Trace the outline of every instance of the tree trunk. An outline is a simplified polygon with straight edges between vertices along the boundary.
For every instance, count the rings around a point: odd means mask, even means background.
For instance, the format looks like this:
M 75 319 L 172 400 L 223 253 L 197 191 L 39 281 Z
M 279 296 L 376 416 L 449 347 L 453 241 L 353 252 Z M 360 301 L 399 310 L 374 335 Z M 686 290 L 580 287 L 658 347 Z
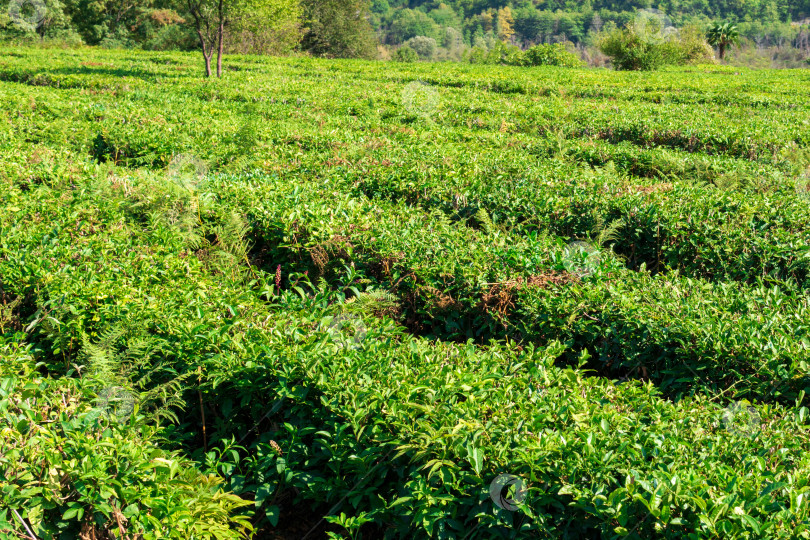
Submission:
M 719 56 L 720 60 L 723 60 L 724 59 L 726 44 L 721 42 L 719 45 Z
M 212 74 L 211 63 L 211 55 L 208 55 L 204 52 L 203 54 L 205 62 L 205 64 L 206 78 L 210 78 Z
M 222 60 L 224 48 L 224 39 L 223 35 L 224 33 L 224 29 L 222 24 L 220 24 L 218 31 L 219 36 L 218 37 L 217 65 L 217 77 L 221 78 L 222 74 Z
M 214 51 L 214 43 L 209 43 L 211 35 L 210 28 L 207 21 L 204 20 L 199 10 L 199 4 L 191 0 L 187 0 L 187 8 L 194 18 L 196 30 L 204 59 L 205 67 L 205 74 L 206 78 L 210 78 L 212 74 L 211 63 Z M 220 4 L 223 2 L 220 0 Z
M 209 49 L 203 36 L 202 31 L 198 29 L 198 35 L 200 42 L 204 59 L 205 65 L 206 77 L 209 78 L 211 77 L 211 58 L 214 50 Z
M 217 31 L 218 42 L 217 59 L 217 77 L 221 79 L 222 73 L 222 58 L 224 50 L 224 25 L 223 0 L 219 0 L 218 4 L 219 20 Z

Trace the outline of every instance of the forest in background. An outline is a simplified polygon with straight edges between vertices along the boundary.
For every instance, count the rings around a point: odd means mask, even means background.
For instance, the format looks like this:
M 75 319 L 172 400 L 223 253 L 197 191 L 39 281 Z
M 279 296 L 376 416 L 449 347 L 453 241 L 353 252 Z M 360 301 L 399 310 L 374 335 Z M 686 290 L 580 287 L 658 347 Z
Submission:
M 795 39 L 810 20 L 810 1 L 760 0 L 745 2 L 722 0 L 675 0 L 658 2 L 601 0 L 578 2 L 558 0 L 447 0 L 443 1 L 373 0 L 371 7 L 373 25 L 379 29 L 379 36 L 384 43 L 397 44 L 417 35 L 441 37 L 443 29 L 449 27 L 460 32 L 463 42 L 473 47 L 477 41 L 491 39 L 511 39 L 523 45 L 564 41 L 587 43 L 592 35 L 602 30 L 605 25 L 623 26 L 632 21 L 639 10 L 653 9 L 665 15 L 675 27 L 681 27 L 691 24 L 707 25 L 711 21 L 720 19 L 737 24 L 742 34 L 760 44 L 783 45 Z
M 0 11 L 0 28 L 5 42 L 38 41 L 50 43 L 155 50 L 192 50 L 201 48 L 193 11 L 216 11 L 218 5 L 228 13 L 225 28 L 224 53 L 287 54 L 300 51 L 318 56 L 397 59 L 397 51 L 405 45 L 416 51 L 418 60 L 470 60 L 476 51 L 491 51 L 504 43 L 525 50 L 537 44 L 560 43 L 591 65 L 601 66 L 610 63 L 596 44 L 601 34 L 633 24 L 640 10 L 655 14 L 666 27 L 705 30 L 712 22 L 724 21 L 738 26 L 740 42 L 728 56 L 729 63 L 762 67 L 805 67 L 810 53 L 810 0 L 664 0 L 656 4 L 642 0 L 588 0 L 584 2 L 557 0 L 223 0 L 41 0 L 12 0 L 7 10 Z

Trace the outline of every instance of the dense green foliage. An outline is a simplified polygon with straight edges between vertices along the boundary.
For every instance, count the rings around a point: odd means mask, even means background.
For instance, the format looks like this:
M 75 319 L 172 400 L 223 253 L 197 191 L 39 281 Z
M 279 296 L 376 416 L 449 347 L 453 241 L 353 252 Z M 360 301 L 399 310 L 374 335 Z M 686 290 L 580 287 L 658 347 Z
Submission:
M 649 29 L 649 25 L 629 25 L 621 29 L 617 28 L 601 34 L 598 38 L 598 46 L 603 53 L 610 57 L 612 65 L 618 70 L 638 70 L 649 71 L 658 69 L 665 65 L 673 65 L 709 63 L 713 62 L 713 52 L 703 36 L 701 30 L 696 27 L 685 28 L 677 35 L 669 35 L 660 28 Z
M 303 0 L 305 21 L 308 28 L 302 42 L 304 49 L 316 55 L 343 58 L 372 58 L 376 56 L 376 38 L 371 26 L 367 20 L 368 8 L 368 0 Z
M 808 535 L 810 336 L 808 199 L 810 128 L 807 74 L 706 67 L 643 74 L 567 68 L 390 63 L 234 56 L 221 81 L 200 81 L 197 55 L 114 51 L 48 51 L 6 48 L 0 61 L 0 420 L 0 534 L 127 536 L 197 538 L 276 534 L 376 538 L 796 538 Z M 521 476 L 529 486 L 525 501 L 510 512 L 490 498 L 490 485 L 500 473 Z
M 707 30 L 722 60 L 730 44 L 744 41 L 730 60 L 734 64 L 785 67 L 805 67 L 810 51 L 810 4 L 805 0 L 758 0 L 754 2 L 728 2 L 724 0 L 664 2 L 654 5 L 637 0 L 616 2 L 599 0 L 579 4 L 559 1 L 487 0 L 263 0 L 10 0 L 8 9 L 0 13 L 0 39 L 33 43 L 100 45 L 109 48 L 140 48 L 148 50 L 207 50 L 206 57 L 221 44 L 224 52 L 248 54 L 288 54 L 298 51 L 317 56 L 414 60 L 408 50 L 397 52 L 402 46 L 415 50 L 422 60 L 497 59 L 500 64 L 504 45 L 525 50 L 537 45 L 563 44 L 593 66 L 606 65 L 598 46 L 608 34 L 618 41 L 622 29 L 642 27 L 651 22 L 675 37 L 680 46 L 663 54 L 669 63 L 711 58 L 704 45 Z M 636 59 L 617 62 L 622 69 L 629 65 L 661 65 L 660 54 L 642 50 L 649 47 L 615 45 L 610 49 Z M 560 65 L 560 51 L 549 48 L 535 51 L 533 65 Z M 718 28 L 734 29 L 734 35 L 711 33 Z M 422 49 L 429 44 L 432 51 L 425 53 Z
M 498 43 L 490 50 L 476 48 L 470 51 L 469 57 L 470 63 L 511 65 L 516 66 L 543 66 L 541 65 L 572 67 L 580 67 L 582 63 L 578 56 L 566 50 L 562 44 L 540 44 L 523 51 L 514 46 Z
M 400 43 L 416 35 L 436 37 L 448 26 L 460 30 L 467 45 L 474 46 L 477 40 L 485 40 L 488 36 L 514 38 L 519 42 L 526 44 L 564 40 L 583 42 L 606 25 L 624 26 L 635 19 L 639 10 L 650 9 L 651 3 L 637 0 L 614 1 L 600 0 L 578 3 L 550 0 L 535 2 L 523 0 L 502 1 L 494 0 L 373 0 L 372 12 L 384 34 L 383 42 Z M 810 18 L 810 4 L 805 0 L 762 0 L 747 2 L 728 2 L 723 0 L 665 1 L 652 5 L 665 15 L 670 24 L 680 27 L 695 23 L 704 25 L 711 20 L 726 20 L 739 23 L 743 35 L 773 40 L 798 35 L 798 29 L 792 29 L 789 23 Z

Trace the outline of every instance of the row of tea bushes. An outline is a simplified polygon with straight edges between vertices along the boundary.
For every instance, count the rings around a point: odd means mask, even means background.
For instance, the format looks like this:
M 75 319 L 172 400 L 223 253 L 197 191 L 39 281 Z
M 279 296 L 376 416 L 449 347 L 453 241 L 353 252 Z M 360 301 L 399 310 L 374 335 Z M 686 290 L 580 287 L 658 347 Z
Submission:
M 674 275 L 654 275 L 626 270 L 605 250 L 600 258 L 567 249 L 557 238 L 534 235 L 516 237 L 495 228 L 475 230 L 450 221 L 440 211 L 424 212 L 407 205 L 344 195 L 338 183 L 262 176 L 251 178 L 217 177 L 205 188 L 222 199 L 224 204 L 248 215 L 263 259 L 269 262 L 288 262 L 323 274 L 351 263 L 401 297 L 412 329 L 451 339 L 506 337 L 541 342 L 558 339 L 593 353 L 595 366 L 607 373 L 650 376 L 674 394 L 695 387 L 735 390 L 736 395 L 772 399 L 791 399 L 807 386 L 808 330 L 808 299 L 788 289 L 763 285 L 716 284 Z
M 46 364 L 55 370 L 86 348 L 82 335 L 111 355 L 141 349 L 145 337 L 153 344 L 151 361 L 188 377 L 187 413 L 177 427 L 162 431 L 164 437 L 185 437 L 187 445 L 202 442 L 193 410 L 199 388 L 209 419 L 208 452 L 199 452 L 200 466 L 217 473 L 244 498 L 251 498 L 271 523 L 301 499 L 334 510 L 332 520 L 355 532 L 363 521 L 392 537 L 509 538 L 518 531 L 556 537 L 642 538 L 665 532 L 671 535 L 790 538 L 803 533 L 807 517 L 806 409 L 764 405 L 756 407 L 756 426 L 704 397 L 687 398 L 675 404 L 659 398 L 653 386 L 632 382 L 621 384 L 552 365 L 562 346 L 553 343 L 546 349 L 431 342 L 405 334 L 389 323 L 360 314 L 368 330 L 362 341 L 337 339 L 322 326 L 335 315 L 340 295 L 325 289 L 268 291 L 261 284 L 274 278 L 256 269 L 231 278 L 201 253 L 188 253 L 188 232 L 153 216 L 162 194 L 154 185 L 114 177 L 106 188 L 103 181 L 4 189 L 3 237 L 0 273 L 6 291 L 39 308 L 22 319 Z M 528 484 L 527 498 L 513 513 L 497 507 L 489 496 L 489 484 L 500 473 L 522 476 Z M 229 210 L 201 205 L 203 233 L 214 231 Z M 306 185 L 292 180 L 286 193 L 279 182 L 273 191 L 300 209 Z M 77 523 L 92 507 L 82 502 L 68 508 L 60 499 L 54 507 Z M 314 226 L 297 215 L 299 233 Z M 128 508 L 115 492 L 101 495 Z M 113 340 L 109 329 L 124 326 Z
M 240 168 L 249 161 L 270 168 L 289 168 L 291 163 L 304 172 L 340 167 L 370 183 L 365 189 L 428 204 L 458 204 L 453 198 L 463 198 L 469 207 L 483 206 L 496 218 L 527 221 L 562 236 L 584 236 L 596 222 L 622 218 L 627 222 L 616 251 L 629 257 L 633 268 L 644 262 L 651 269 L 677 268 L 689 276 L 713 279 L 751 280 L 764 277 L 803 282 L 806 276 L 805 237 L 807 203 L 779 168 L 746 166 L 745 161 L 708 157 L 709 166 L 687 158 L 688 154 L 641 150 L 633 145 L 611 145 L 593 141 L 575 141 L 571 148 L 555 149 L 553 140 L 519 137 L 503 139 L 497 131 L 482 137 L 467 129 L 443 129 L 447 141 L 438 146 L 412 134 L 391 132 L 382 142 L 363 142 L 361 134 L 382 117 L 366 118 L 357 111 L 351 94 L 340 95 L 324 106 L 322 92 L 329 90 L 315 80 L 295 83 L 303 98 L 277 103 L 254 103 L 248 113 L 262 116 L 246 123 L 243 80 L 221 90 L 212 103 L 197 92 L 205 89 L 185 79 L 155 86 L 139 78 L 152 67 L 167 77 L 176 70 L 176 64 L 162 65 L 140 59 L 146 65 L 128 70 L 134 87 L 122 94 L 113 86 L 87 87 L 95 93 L 46 88 L 8 89 L 3 94 L 11 128 L 2 134 L 15 148 L 35 142 L 40 146 L 22 166 L 38 167 L 49 152 L 63 154 L 67 140 L 75 153 L 91 153 L 97 160 L 162 167 L 189 148 L 211 168 Z M 674 176 L 675 181 L 660 186 L 598 171 L 595 183 L 591 171 L 564 164 L 548 164 L 549 152 L 593 164 L 611 163 L 635 175 Z M 734 190 L 720 191 L 691 185 L 692 181 L 678 180 L 705 166 L 715 171 L 698 173 L 707 181 L 739 181 Z M 83 66 L 76 75 L 66 67 L 77 59 L 68 57 L 60 71 L 92 81 L 95 66 Z M 746 182 L 761 182 L 768 179 L 767 193 L 745 188 Z M 718 167 L 731 164 L 734 178 L 718 176 Z M 190 91 L 178 96 L 174 84 L 181 84 Z M 313 129 L 313 122 L 328 123 L 326 129 Z M 560 176 L 572 181 L 559 184 Z M 19 70 L 27 67 L 20 58 Z
M 564 238 L 583 239 L 597 236 L 594 230 L 620 219 L 622 224 L 616 231 L 615 251 L 625 257 L 630 268 L 645 266 L 653 271 L 678 270 L 684 275 L 719 281 L 753 281 L 770 278 L 805 288 L 808 276 L 810 240 L 810 198 L 797 194 L 793 187 L 768 194 L 756 194 L 685 182 L 659 182 L 623 176 L 610 167 L 599 169 L 574 166 L 568 161 L 550 160 L 529 168 L 522 177 L 498 176 L 486 170 L 477 171 L 475 175 L 446 175 L 441 171 L 414 171 L 404 166 L 381 170 L 372 167 L 347 174 L 345 179 L 366 195 L 406 201 L 428 208 L 437 208 L 454 217 L 473 218 L 481 208 L 497 222 L 521 226 L 524 231 L 538 229 Z
M 294 124 L 342 127 L 362 137 L 382 126 L 421 128 L 419 116 L 428 117 L 432 130 L 469 137 L 479 133 L 508 133 L 543 136 L 551 132 L 576 141 L 585 138 L 652 148 L 667 147 L 705 155 L 725 155 L 750 160 L 780 162 L 786 149 L 807 146 L 809 134 L 806 122 L 810 108 L 803 97 L 801 76 L 787 77 L 746 72 L 742 81 L 731 80 L 726 72 L 707 75 L 707 88 L 686 90 L 694 76 L 669 72 L 653 80 L 631 78 L 623 74 L 579 72 L 575 78 L 570 70 L 542 69 L 548 78 L 537 89 L 543 95 L 503 95 L 487 90 L 486 79 L 518 79 L 517 85 L 536 84 L 536 71 L 504 68 L 485 72 L 471 66 L 442 66 L 443 75 L 430 66 L 396 66 L 381 74 L 374 63 L 330 64 L 315 60 L 275 60 L 258 63 L 249 58 L 234 58 L 234 71 L 216 86 L 198 80 L 191 56 L 142 53 L 124 56 L 114 52 L 83 55 L 71 51 L 43 54 L 11 50 L 0 67 L 0 80 L 16 94 L 55 106 L 59 101 L 82 99 L 109 106 L 109 113 L 124 121 L 149 123 L 152 148 L 140 150 L 136 131 L 123 138 L 112 135 L 111 145 L 125 147 L 119 159 L 146 159 L 168 139 L 175 139 L 167 127 L 187 123 L 198 153 L 216 151 L 216 162 L 228 158 L 210 146 L 211 136 L 221 137 L 230 123 L 237 130 L 243 119 L 223 123 L 215 133 L 206 133 L 206 121 L 217 123 L 227 116 L 242 117 L 246 106 L 276 123 L 263 126 L 275 135 L 285 126 Z M 424 92 L 435 93 L 436 106 L 404 102 L 403 87 L 420 80 L 436 86 Z M 118 115 L 115 106 L 135 100 L 139 114 L 133 119 L 124 106 Z M 103 132 L 115 124 L 96 126 Z M 169 156 L 179 145 L 170 143 Z M 657 95 L 659 103 L 648 101 Z M 786 109 L 772 106 L 781 102 Z

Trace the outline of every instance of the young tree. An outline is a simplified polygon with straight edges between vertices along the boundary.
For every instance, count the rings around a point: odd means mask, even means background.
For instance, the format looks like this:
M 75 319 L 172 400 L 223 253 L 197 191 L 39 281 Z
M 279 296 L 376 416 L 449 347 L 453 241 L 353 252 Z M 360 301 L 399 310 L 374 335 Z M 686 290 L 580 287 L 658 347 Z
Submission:
M 221 64 L 224 47 L 224 32 L 235 4 L 242 0 L 183 0 L 186 8 L 193 21 L 194 27 L 200 43 L 205 64 L 206 77 L 212 77 L 211 62 L 215 48 L 218 52 L 217 65 L 217 76 L 221 78 Z
M 427 60 L 433 60 L 436 55 L 437 49 L 437 43 L 435 39 L 424 36 L 416 36 L 406 41 L 403 45 L 413 49 L 418 55 L 420 59 Z
M 217 54 L 216 77 L 222 76 L 222 61 L 229 30 L 233 28 L 243 28 L 250 27 L 250 21 L 265 21 L 269 26 L 271 18 L 281 13 L 288 18 L 297 18 L 299 14 L 299 0 L 178 0 L 189 15 L 189 19 L 198 37 L 205 62 L 206 78 L 212 75 L 211 63 L 215 50 Z M 279 22 L 273 20 L 273 25 Z
M 707 38 L 710 45 L 719 47 L 719 57 L 722 61 L 724 57 L 726 49 L 732 45 L 737 43 L 739 38 L 739 34 L 737 26 L 729 23 L 722 24 L 715 22 L 709 29 L 707 33 Z
M 302 7 L 298 1 L 281 0 L 265 1 L 258 6 L 259 10 L 237 19 L 226 32 L 227 42 L 225 48 L 225 53 L 252 54 L 271 54 L 276 55 L 289 53 L 299 44 L 302 37 L 301 25 L 302 21 Z
M 493 31 L 495 22 L 495 19 L 497 12 L 492 8 L 480 14 L 479 16 L 484 33 Z
M 390 28 L 388 33 L 394 43 L 402 43 L 408 39 L 418 36 L 437 37 L 439 28 L 436 22 L 424 13 L 420 11 L 405 8 L 397 10 L 393 14 Z

